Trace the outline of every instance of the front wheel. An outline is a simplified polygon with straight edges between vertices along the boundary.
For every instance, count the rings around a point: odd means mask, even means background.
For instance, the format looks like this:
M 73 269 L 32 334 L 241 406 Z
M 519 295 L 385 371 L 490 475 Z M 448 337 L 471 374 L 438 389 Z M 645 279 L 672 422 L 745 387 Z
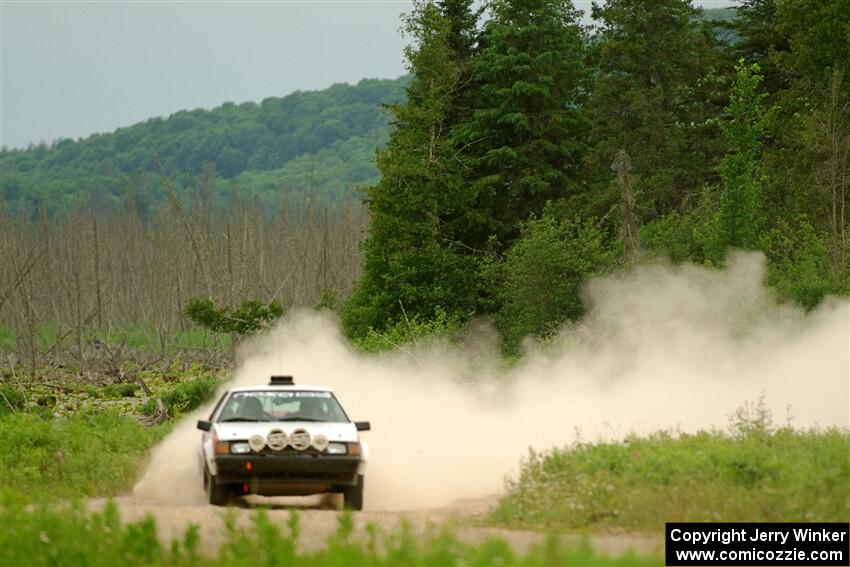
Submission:
M 205 471 L 204 485 L 208 500 L 211 505 L 218 506 L 223 506 L 227 504 L 229 500 L 229 491 L 227 487 L 219 484 L 216 478 Z
M 363 507 L 363 491 L 365 482 L 364 475 L 357 475 L 357 484 L 353 486 L 349 486 L 345 487 L 343 492 L 344 506 L 345 508 L 356 511 L 361 511 Z

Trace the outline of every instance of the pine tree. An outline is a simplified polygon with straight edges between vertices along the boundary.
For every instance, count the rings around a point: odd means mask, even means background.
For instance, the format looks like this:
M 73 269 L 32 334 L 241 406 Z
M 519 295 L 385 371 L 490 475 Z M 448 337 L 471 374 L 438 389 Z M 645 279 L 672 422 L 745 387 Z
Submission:
M 749 64 L 758 64 L 764 78 L 761 87 L 764 92 L 770 94 L 776 93 L 787 88 L 788 84 L 787 77 L 783 75 L 778 66 L 778 62 L 791 50 L 790 39 L 787 34 L 779 25 L 777 13 L 777 0 L 743 0 L 742 4 L 737 8 L 738 16 L 732 23 L 740 40 L 735 46 L 735 52 Z
M 405 21 L 404 29 L 414 41 L 405 51 L 409 71 L 415 76 L 407 91 L 407 102 L 393 107 L 393 131 L 388 146 L 377 154 L 377 165 L 383 177 L 377 184 L 366 189 L 365 198 L 371 220 L 368 237 L 364 244 L 364 274 L 343 310 L 343 323 L 350 336 L 363 336 L 370 328 L 381 329 L 405 317 L 429 318 L 440 308 L 452 313 L 467 311 L 473 299 L 475 270 L 464 255 L 456 253 L 458 216 L 468 208 L 456 149 L 450 135 L 453 124 L 464 113 L 460 103 L 464 94 L 473 42 L 475 18 L 471 14 L 468 1 L 454 0 L 441 3 L 419 1 Z
M 688 0 L 609 0 L 603 5 L 594 4 L 593 15 L 601 24 L 593 55 L 598 67 L 595 84 L 588 106 L 588 112 L 593 126 L 591 142 L 592 148 L 588 161 L 592 192 L 583 198 L 582 207 L 587 213 L 605 217 L 619 197 L 611 165 L 618 152 L 623 150 L 630 156 L 634 186 L 642 219 L 647 222 L 673 211 L 686 211 L 695 204 L 703 185 L 714 176 L 714 167 L 722 149 L 719 133 L 710 121 L 721 109 L 725 63 L 716 39 L 709 33 L 699 29 L 695 19 L 699 12 Z
M 587 72 L 584 63 L 584 33 L 579 24 L 579 14 L 568 0 L 494 0 L 489 6 L 491 17 L 483 30 L 480 51 L 473 63 L 472 74 L 473 109 L 469 120 L 457 129 L 458 144 L 462 147 L 474 196 L 475 217 L 471 217 L 465 243 L 474 248 L 503 253 L 518 237 L 521 223 L 534 213 L 539 215 L 547 201 L 561 199 L 576 191 L 585 145 L 587 126 L 580 109 L 586 88 Z

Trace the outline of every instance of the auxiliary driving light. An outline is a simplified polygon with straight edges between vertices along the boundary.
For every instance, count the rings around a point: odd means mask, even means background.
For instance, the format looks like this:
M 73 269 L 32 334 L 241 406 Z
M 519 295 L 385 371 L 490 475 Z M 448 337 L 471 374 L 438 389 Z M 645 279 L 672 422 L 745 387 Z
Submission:
M 265 439 L 262 435 L 256 434 L 250 437 L 249 442 L 250 449 L 254 451 L 259 453 L 264 448 L 266 444 Z
M 290 436 L 290 445 L 297 450 L 302 451 L 307 449 L 311 443 L 311 435 L 304 429 L 298 428 Z
M 272 429 L 267 436 L 267 444 L 273 451 L 281 451 L 288 445 L 288 438 L 286 433 L 280 429 Z
M 312 441 L 313 447 L 319 451 L 325 451 L 329 445 L 329 441 L 325 435 L 319 434 L 314 437 Z

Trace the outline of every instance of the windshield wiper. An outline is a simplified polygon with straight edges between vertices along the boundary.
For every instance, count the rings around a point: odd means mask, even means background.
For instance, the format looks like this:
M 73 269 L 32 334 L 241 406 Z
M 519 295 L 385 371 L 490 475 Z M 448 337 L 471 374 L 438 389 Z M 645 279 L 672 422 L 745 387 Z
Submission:
M 232 418 L 221 419 L 220 422 L 267 422 L 271 420 L 265 419 L 256 419 L 241 417 L 230 417 Z
M 325 422 L 325 420 L 312 418 L 302 417 L 286 417 L 284 418 L 280 418 L 276 421 L 287 422 L 301 421 L 304 422 Z

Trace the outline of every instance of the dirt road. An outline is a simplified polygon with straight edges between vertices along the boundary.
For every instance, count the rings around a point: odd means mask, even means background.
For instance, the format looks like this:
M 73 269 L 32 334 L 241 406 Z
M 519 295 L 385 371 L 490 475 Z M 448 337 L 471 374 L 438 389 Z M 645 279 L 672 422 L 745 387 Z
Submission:
M 300 534 L 297 547 L 304 552 L 321 548 L 337 528 L 338 502 L 331 497 L 291 498 L 270 498 L 252 497 L 246 501 L 237 500 L 227 509 L 204 505 L 165 505 L 130 496 L 114 498 L 124 521 L 137 521 L 149 514 L 156 519 L 159 535 L 167 546 L 173 538 L 182 538 L 189 526 L 194 523 L 200 527 L 201 549 L 215 553 L 225 536 L 223 517 L 227 510 L 232 511 L 239 526 L 249 527 L 254 508 L 266 507 L 270 519 L 285 528 L 289 515 L 289 507 L 299 511 Z M 545 537 L 543 533 L 526 530 L 515 530 L 484 525 L 484 517 L 495 499 L 457 501 L 449 507 L 406 511 L 365 511 L 354 514 L 355 537 L 366 537 L 366 525 L 375 524 L 379 534 L 388 533 L 399 527 L 403 520 L 407 521 L 415 533 L 420 534 L 433 527 L 449 526 L 462 541 L 475 544 L 493 536 L 504 539 L 519 553 L 523 553 Z M 639 553 L 661 553 L 663 538 L 629 533 L 606 533 L 589 535 L 590 544 L 598 551 L 617 557 L 631 549 Z M 106 499 L 93 499 L 90 506 L 94 510 L 101 510 L 105 504 Z M 580 534 L 567 534 L 567 539 L 581 540 Z

